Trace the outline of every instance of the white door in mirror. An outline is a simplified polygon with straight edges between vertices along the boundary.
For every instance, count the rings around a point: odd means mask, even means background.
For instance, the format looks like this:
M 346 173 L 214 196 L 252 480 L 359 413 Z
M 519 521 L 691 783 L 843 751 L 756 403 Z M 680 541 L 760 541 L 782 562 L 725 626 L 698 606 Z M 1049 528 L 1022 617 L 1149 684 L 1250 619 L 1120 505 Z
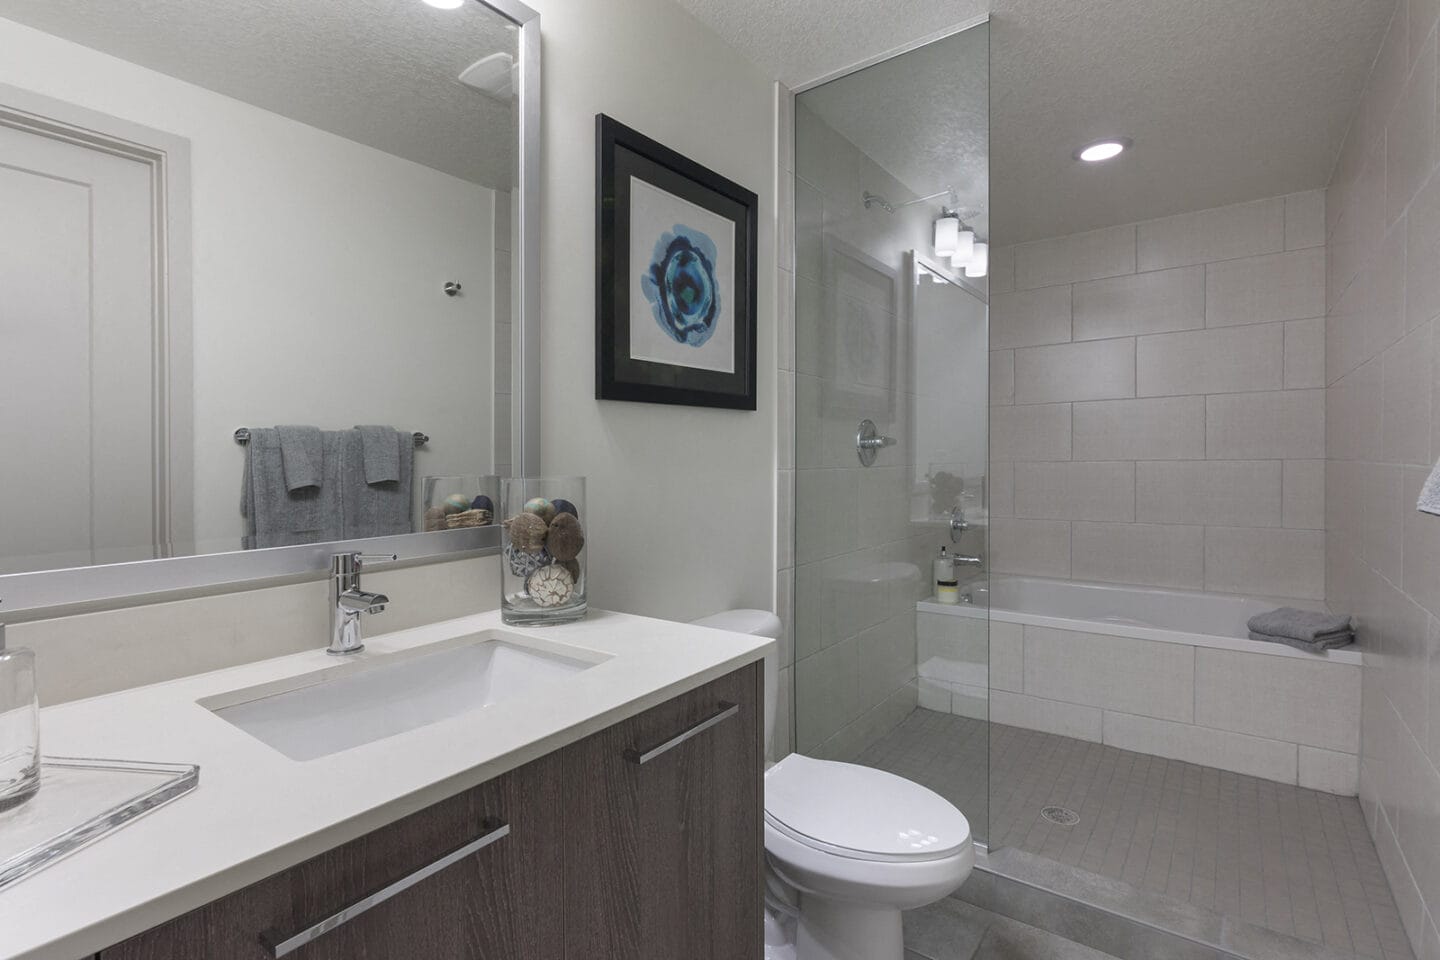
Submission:
M 0 458 L 0 526 L 5 540 L 0 573 L 141 558 L 132 548 L 154 542 L 153 384 L 154 353 L 151 170 L 141 163 L 46 135 L 0 126 L 0 343 L 0 438 L 11 455 Z

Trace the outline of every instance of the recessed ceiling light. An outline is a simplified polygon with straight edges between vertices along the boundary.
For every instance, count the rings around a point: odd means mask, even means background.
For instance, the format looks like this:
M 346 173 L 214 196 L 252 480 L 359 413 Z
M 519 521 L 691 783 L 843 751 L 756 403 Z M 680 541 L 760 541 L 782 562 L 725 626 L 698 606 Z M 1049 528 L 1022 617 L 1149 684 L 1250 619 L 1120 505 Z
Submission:
M 450 10 L 457 9 L 463 6 L 466 0 L 423 0 L 424 3 L 435 8 L 446 10 Z
M 1073 156 L 1079 160 L 1089 162 L 1098 162 L 1114 158 L 1132 145 L 1130 140 L 1122 138 L 1120 139 L 1108 139 L 1089 144 L 1076 152 Z

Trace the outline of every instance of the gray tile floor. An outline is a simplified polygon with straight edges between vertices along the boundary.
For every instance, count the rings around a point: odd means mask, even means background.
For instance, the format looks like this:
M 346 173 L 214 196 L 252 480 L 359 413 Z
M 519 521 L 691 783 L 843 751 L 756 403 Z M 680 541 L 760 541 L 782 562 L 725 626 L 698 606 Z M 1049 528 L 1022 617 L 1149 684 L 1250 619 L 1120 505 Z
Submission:
M 1068 738 L 919 709 L 857 760 L 922 783 L 951 800 L 980 828 L 989 813 L 989 847 L 1012 846 L 1283 933 L 1372 960 L 1414 960 L 1357 800 Z M 1051 804 L 1078 812 L 1080 822 L 1068 828 L 1049 823 L 1039 813 Z

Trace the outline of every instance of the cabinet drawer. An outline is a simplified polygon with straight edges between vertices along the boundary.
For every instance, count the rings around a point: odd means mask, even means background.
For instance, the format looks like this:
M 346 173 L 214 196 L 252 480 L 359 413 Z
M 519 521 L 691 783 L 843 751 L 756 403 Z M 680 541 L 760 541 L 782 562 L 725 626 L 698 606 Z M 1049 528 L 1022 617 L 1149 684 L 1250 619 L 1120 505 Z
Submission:
M 762 952 L 763 759 L 760 663 L 755 663 L 585 739 L 564 750 L 566 865 L 565 891 L 566 957 L 575 960 L 752 960 Z
M 414 956 L 434 960 L 472 960 L 517 957 L 557 960 L 562 954 L 560 924 L 548 922 L 559 897 L 563 850 L 555 841 L 561 768 L 559 757 L 552 755 L 428 808 L 101 952 L 99 960 L 268 960 L 276 954 L 272 945 L 286 941 L 363 899 L 409 879 L 415 882 L 293 949 L 286 955 L 294 960 L 395 960 Z M 426 872 L 468 841 L 500 834 L 498 823 L 507 824 L 510 831 L 441 868 Z

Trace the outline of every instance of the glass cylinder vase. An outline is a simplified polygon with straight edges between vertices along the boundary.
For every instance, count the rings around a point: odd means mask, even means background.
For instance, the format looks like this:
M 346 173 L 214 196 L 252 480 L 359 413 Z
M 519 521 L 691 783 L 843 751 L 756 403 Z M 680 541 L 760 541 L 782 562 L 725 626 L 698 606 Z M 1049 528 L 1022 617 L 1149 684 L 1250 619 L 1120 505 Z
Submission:
M 5 648 L 4 625 L 0 623 L 0 810 L 15 805 L 35 794 L 40 782 L 40 765 L 37 692 L 35 678 L 34 652 L 26 648 Z
M 570 622 L 583 618 L 587 610 L 586 596 L 585 483 L 584 477 L 559 477 L 551 478 L 501 478 L 502 556 L 502 620 L 510 624 L 527 625 Z
M 423 489 L 421 529 L 426 532 L 491 525 L 497 521 L 495 503 L 499 495 L 499 477 L 490 475 L 462 475 L 458 476 L 425 476 L 422 481 Z

